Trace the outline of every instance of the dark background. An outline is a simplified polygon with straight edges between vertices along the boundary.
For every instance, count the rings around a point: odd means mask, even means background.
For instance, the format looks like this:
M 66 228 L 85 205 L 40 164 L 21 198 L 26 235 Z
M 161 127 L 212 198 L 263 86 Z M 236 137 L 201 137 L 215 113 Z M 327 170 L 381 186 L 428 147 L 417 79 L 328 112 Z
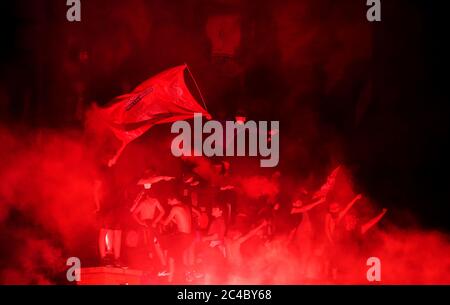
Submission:
M 365 17 L 367 8 L 363 0 L 331 1 L 208 1 L 204 0 L 150 1 L 82 1 L 82 23 L 69 23 L 66 19 L 65 1 L 2 1 L 0 93 L 0 118 L 4 126 L 11 128 L 82 128 L 82 113 L 93 100 L 105 104 L 113 97 L 130 89 L 151 75 L 172 66 L 188 62 L 205 96 L 209 110 L 215 118 L 232 119 L 236 113 L 244 113 L 252 120 L 279 120 L 281 125 L 281 170 L 294 176 L 307 177 L 313 172 L 323 172 L 329 165 L 337 160 L 346 164 L 356 179 L 358 189 L 385 206 L 409 209 L 427 226 L 449 229 L 448 128 L 448 108 L 447 73 L 448 55 L 445 8 L 436 2 L 404 0 L 382 1 L 382 23 L 369 23 Z M 236 53 L 229 58 L 218 58 L 211 55 L 211 43 L 204 29 L 208 18 L 226 12 L 241 16 L 241 43 Z

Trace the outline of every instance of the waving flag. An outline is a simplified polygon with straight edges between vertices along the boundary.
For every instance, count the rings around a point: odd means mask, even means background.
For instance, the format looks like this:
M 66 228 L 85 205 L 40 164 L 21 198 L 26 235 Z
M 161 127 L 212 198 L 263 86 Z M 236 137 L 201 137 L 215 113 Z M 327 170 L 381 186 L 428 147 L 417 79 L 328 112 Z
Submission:
M 340 164 L 331 172 L 327 178 L 327 180 L 321 187 L 318 191 L 314 193 L 313 198 L 317 198 L 326 197 L 329 192 L 334 188 L 336 181 L 337 174 L 338 174 L 341 168 Z
M 164 71 L 145 81 L 138 86 L 130 93 L 114 98 L 109 104 L 104 107 L 94 107 L 90 115 L 101 121 L 101 123 L 105 123 L 115 136 L 122 144 L 113 159 L 110 160 L 110 166 L 115 163 L 126 145 L 143 134 L 154 125 L 166 123 L 192 118 L 195 113 L 201 113 L 207 117 L 211 117 L 208 113 L 194 98 L 189 91 L 185 82 L 184 75 L 187 65 L 182 65 Z

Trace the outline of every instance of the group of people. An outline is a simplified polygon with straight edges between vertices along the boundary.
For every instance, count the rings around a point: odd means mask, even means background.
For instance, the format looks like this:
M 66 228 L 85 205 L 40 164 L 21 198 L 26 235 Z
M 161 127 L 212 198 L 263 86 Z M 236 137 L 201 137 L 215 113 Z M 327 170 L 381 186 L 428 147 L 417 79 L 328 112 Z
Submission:
M 328 178 L 327 182 L 317 192 L 309 192 L 304 189 L 287 199 L 282 199 L 281 192 L 253 200 L 247 198 L 239 185 L 210 186 L 193 174 L 179 178 L 154 175 L 138 183 L 140 188 L 130 205 L 122 204 L 114 195 L 114 191 L 103 191 L 110 181 L 104 179 L 96 184 L 95 199 L 100 220 L 99 246 L 102 265 L 124 267 L 121 257 L 123 218 L 128 215 L 140 229 L 145 250 L 159 279 L 172 283 L 198 282 L 217 283 L 231 283 L 235 279 L 255 278 L 255 266 L 270 268 L 272 263 L 266 254 L 275 249 L 282 249 L 284 258 L 295 261 L 297 279 L 307 281 L 316 278 L 339 281 L 350 267 L 344 263 L 342 256 L 354 251 L 367 232 L 383 218 L 386 208 L 363 224 L 352 211 L 355 204 L 363 198 L 360 194 L 345 204 L 332 200 L 330 194 L 334 187 L 337 169 Z

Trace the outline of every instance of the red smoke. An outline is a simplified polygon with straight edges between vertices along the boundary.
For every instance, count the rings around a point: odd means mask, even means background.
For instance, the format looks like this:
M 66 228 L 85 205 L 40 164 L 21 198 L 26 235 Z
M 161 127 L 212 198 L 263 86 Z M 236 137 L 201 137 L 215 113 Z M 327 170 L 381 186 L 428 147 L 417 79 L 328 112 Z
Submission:
M 6 266 L 1 281 L 7 283 L 51 283 L 51 276 L 61 276 L 60 272 L 64 270 L 65 258 L 62 253 L 82 255 L 86 240 L 91 236 L 95 237 L 96 233 L 93 227 L 94 215 L 90 162 L 86 159 L 80 135 L 72 132 L 56 132 L 49 130 L 36 131 L 31 133 L 19 132 L 13 134 L 2 128 L 0 135 L 3 145 L 0 156 L 3 161 L 0 168 L 1 225 L 6 239 L 3 243 L 2 259 Z
M 358 100 L 348 99 L 348 94 L 338 99 L 342 91 L 353 89 L 353 73 L 358 74 L 370 62 L 373 37 L 370 26 L 361 14 L 366 7 L 352 2 L 335 4 L 331 1 L 289 1 L 282 4 L 275 2 L 268 4 L 268 18 L 261 16 L 259 31 L 253 31 L 258 20 L 252 6 L 243 14 L 250 16 L 242 41 L 239 74 L 236 78 L 242 84 L 245 97 L 238 106 L 248 107 L 246 117 L 251 120 L 260 108 L 268 107 L 267 113 L 277 120 L 276 110 L 282 113 L 283 132 L 291 133 L 289 143 L 282 143 L 281 147 L 286 157 L 295 161 L 285 166 L 291 173 L 282 172 L 280 179 L 238 166 L 231 162 L 231 181 L 242 194 L 242 203 L 286 193 L 295 197 L 305 188 L 310 192 L 318 190 L 326 174 L 314 172 L 316 167 L 325 167 L 327 154 L 338 154 L 330 147 L 336 142 L 333 126 L 324 126 L 317 108 L 325 95 L 330 94 L 332 102 L 323 107 L 332 114 L 332 120 L 354 123 L 354 118 L 334 111 L 357 107 L 357 120 L 362 118 L 369 102 L 365 101 L 369 85 Z M 66 92 L 64 88 L 73 86 L 72 91 L 83 91 L 83 83 L 97 94 L 109 96 L 126 92 L 150 73 L 187 61 L 197 68 L 200 83 L 208 93 L 220 94 L 226 86 L 214 88 L 214 67 L 208 62 L 211 56 L 203 23 L 207 18 L 208 12 L 199 12 L 200 4 L 185 3 L 180 7 L 161 1 L 154 2 L 134 1 L 116 1 L 86 2 L 82 26 L 51 32 L 52 22 L 41 30 L 45 35 L 34 37 L 36 29 L 42 29 L 39 24 L 23 27 L 27 35 L 19 36 L 17 41 L 28 41 L 24 48 L 32 50 L 30 58 L 19 57 L 6 82 L 14 83 L 11 90 L 2 93 L 2 110 L 13 104 L 25 104 L 22 120 L 66 123 L 65 118 L 74 116 L 71 102 L 74 92 Z M 81 131 L 41 129 L 30 131 L 12 127 L 0 129 L 0 284 L 65 284 L 66 259 L 75 255 L 91 266 L 97 263 L 97 229 L 93 196 L 93 177 L 97 163 L 91 159 L 93 147 L 102 147 L 104 143 L 86 141 Z M 286 246 L 287 233 L 265 243 L 257 236 L 243 245 L 244 267 L 230 272 L 228 268 L 221 270 L 225 283 L 240 284 L 358 283 L 366 285 L 367 258 L 373 256 L 381 259 L 382 284 L 414 284 L 450 283 L 449 238 L 447 232 L 428 231 L 418 227 L 403 227 L 392 222 L 392 206 L 381 222 L 365 238 L 362 245 L 347 248 L 337 259 L 348 268 L 346 276 L 334 282 L 323 274 L 327 251 L 323 246 L 323 217 L 327 210 L 325 203 L 310 212 L 316 235 L 309 252 Z M 137 178 L 148 166 L 160 170 L 162 174 L 179 173 L 179 165 L 170 154 L 170 142 L 150 140 L 145 135 L 129 146 L 117 164 L 123 186 Z M 206 158 L 195 158 L 193 172 L 214 185 L 220 180 L 217 169 Z M 372 202 L 367 198 L 357 204 L 351 213 L 361 221 L 371 217 L 385 207 L 383 202 Z M 355 194 L 356 181 L 339 179 L 332 199 L 341 202 L 349 201 Z M 40 56 L 41 37 L 52 37 L 46 30 L 67 42 L 47 49 L 52 56 Z M 207 100 L 220 111 L 235 111 L 229 104 L 236 98 L 234 94 L 227 94 L 221 99 Z M 251 82 L 250 67 L 272 65 L 266 87 L 262 73 L 254 73 L 258 81 Z M 68 61 L 69 54 L 81 50 L 90 68 L 84 71 L 77 58 Z M 280 88 L 274 85 L 277 73 L 287 86 Z M 29 72 L 23 63 L 29 61 L 39 67 Z M 46 104 L 39 91 L 46 91 L 45 96 L 57 96 Z M 14 96 L 16 90 L 32 101 L 25 102 Z M 302 182 L 288 175 L 293 173 L 306 178 Z M 386 150 L 382 142 L 374 142 L 380 150 Z M 304 264 L 304 252 L 310 253 L 308 263 Z M 24 46 L 12 44 L 14 50 L 23 50 Z M 29 109 L 33 101 L 38 110 L 34 112 Z M 399 211 L 406 219 L 411 212 Z M 207 283 L 217 282 L 216 278 L 208 278 Z M 24 71 L 25 78 L 14 75 Z M 227 83 L 222 76 L 217 83 Z M 38 80 L 30 82 L 31 74 Z M 98 154 L 109 158 L 104 151 Z M 382 71 L 389 68 L 380 64 Z
M 74 132 L 56 132 L 49 130 L 28 133 L 24 132 L 11 133 L 3 129 L 0 135 L 4 148 L 0 153 L 2 161 L 0 170 L 1 226 L 7 237 L 2 238 L 2 260 L 4 264 L 0 273 L 2 283 L 35 283 L 39 284 L 64 283 L 65 261 L 70 256 L 88 257 L 94 262 L 97 255 L 95 241 L 98 232 L 95 226 L 92 175 L 94 168 L 87 157 L 86 150 L 81 134 Z M 366 284 L 366 259 L 372 255 L 381 259 L 382 283 L 449 283 L 450 260 L 448 256 L 450 245 L 447 234 L 439 232 L 430 232 L 418 229 L 400 229 L 390 223 L 388 213 L 385 220 L 365 239 L 364 256 L 353 256 L 351 248 L 340 259 L 354 269 L 340 282 Z M 225 274 L 225 283 L 266 283 L 270 284 L 291 283 L 333 283 L 323 275 L 323 250 L 318 242 L 306 267 L 299 260 L 298 254 L 286 245 L 287 236 L 280 236 L 253 249 L 252 256 L 245 257 L 248 268 L 244 270 Z M 283 183 L 283 177 L 279 182 L 275 177 L 252 176 L 238 179 L 237 185 L 249 199 L 277 193 Z M 351 198 L 351 183 L 341 177 L 337 183 L 335 198 Z M 354 209 L 361 219 L 381 208 L 370 207 L 367 200 Z M 320 207 L 310 215 L 316 222 L 317 228 L 321 226 L 320 220 L 327 207 Z M 304 270 L 301 275 L 298 270 Z M 214 278 L 207 281 L 214 282 Z

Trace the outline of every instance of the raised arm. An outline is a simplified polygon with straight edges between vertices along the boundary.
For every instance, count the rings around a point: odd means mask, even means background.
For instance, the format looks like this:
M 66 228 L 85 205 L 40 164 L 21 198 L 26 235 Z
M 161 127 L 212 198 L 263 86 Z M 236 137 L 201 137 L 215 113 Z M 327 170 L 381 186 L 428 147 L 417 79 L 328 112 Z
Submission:
M 267 225 L 268 223 L 268 222 L 264 220 L 260 225 L 253 229 L 243 236 L 237 239 L 238 244 L 239 243 L 242 243 L 249 239 L 250 238 L 257 234 L 257 232 Z
M 325 230 L 326 236 L 329 242 L 333 244 L 334 242 L 333 236 L 334 232 L 334 223 L 330 215 L 328 213 L 325 218 Z
M 362 198 L 362 195 L 360 194 L 358 194 L 354 199 L 350 201 L 344 209 L 339 213 L 338 220 L 339 221 L 344 217 L 353 206 L 356 202 Z
M 384 208 L 381 213 L 364 224 L 361 228 L 361 234 L 364 234 L 379 222 L 383 217 L 386 214 L 387 210 L 388 209 Z
M 312 209 L 318 205 L 326 201 L 324 196 L 316 201 L 308 205 L 307 205 L 300 207 L 293 207 L 291 210 L 291 214 L 305 213 L 306 212 Z
M 158 177 L 154 177 L 151 181 L 151 184 L 154 184 L 161 181 L 170 181 L 174 179 L 175 179 L 175 177 L 167 176 L 156 176 Z

